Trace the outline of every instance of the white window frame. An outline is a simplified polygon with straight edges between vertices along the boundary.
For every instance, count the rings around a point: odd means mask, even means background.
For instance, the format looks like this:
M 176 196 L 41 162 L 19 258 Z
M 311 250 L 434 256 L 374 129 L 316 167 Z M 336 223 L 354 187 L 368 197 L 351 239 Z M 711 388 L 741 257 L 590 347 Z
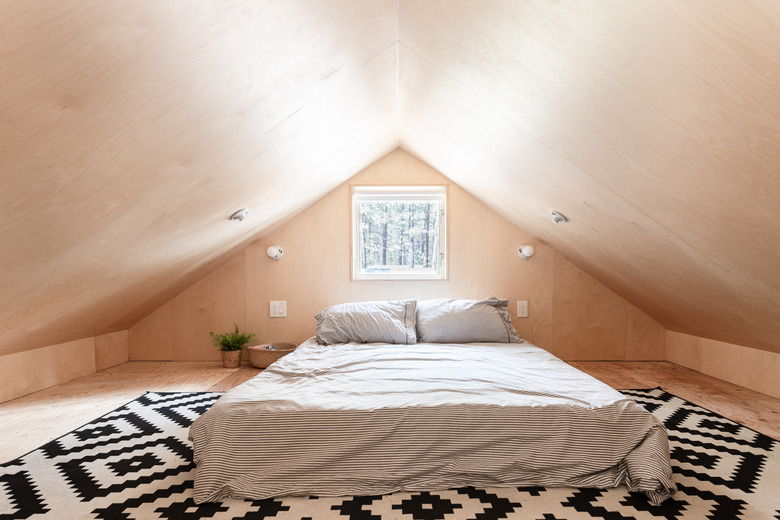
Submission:
M 437 185 L 435 186 L 352 186 L 351 192 L 352 206 L 352 280 L 447 280 L 447 242 L 446 221 L 447 185 Z M 360 254 L 362 250 L 362 243 L 360 229 L 360 202 L 368 200 L 373 201 L 402 202 L 416 202 L 435 201 L 440 204 L 439 227 L 439 247 L 437 269 L 434 273 L 386 272 L 362 273 L 360 269 Z

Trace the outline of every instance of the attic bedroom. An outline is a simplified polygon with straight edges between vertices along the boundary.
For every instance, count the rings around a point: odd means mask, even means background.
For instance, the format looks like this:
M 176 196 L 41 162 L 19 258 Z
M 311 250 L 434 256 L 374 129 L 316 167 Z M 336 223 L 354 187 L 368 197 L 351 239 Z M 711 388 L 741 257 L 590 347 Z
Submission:
M 121 498 L 81 486 L 91 478 L 67 472 L 50 482 L 25 469 L 36 453 L 81 451 L 91 444 L 78 430 L 146 400 L 151 408 L 183 398 L 181 409 L 163 412 L 176 424 L 182 451 L 191 450 L 186 428 L 225 392 L 275 371 L 251 365 L 246 351 L 239 368 L 225 368 L 210 333 L 239 329 L 253 334 L 251 345 L 290 343 L 305 351 L 320 333 L 317 315 L 333 306 L 363 302 L 507 300 L 504 323 L 524 341 L 658 413 L 671 435 L 676 494 L 663 503 L 668 518 L 773 518 L 780 513 L 780 339 L 780 4 L 769 0 L 676 2 L 348 0 L 116 2 L 26 0 L 0 3 L 0 374 L 0 518 L 65 518 L 58 485 L 81 497 L 72 518 L 104 518 L 121 503 L 126 518 L 173 518 L 175 507 L 195 507 L 188 474 L 155 506 L 128 505 L 134 494 L 159 488 L 123 489 Z M 440 278 L 355 279 L 352 191 L 356 187 L 445 187 L 443 252 L 447 267 Z M 670 418 L 695 407 L 729 425 L 718 427 L 767 450 L 748 484 L 734 484 L 744 496 L 696 483 L 680 452 Z M 411 509 L 433 507 L 439 518 L 470 518 L 471 505 L 487 503 L 465 493 L 436 488 L 410 492 Z M 591 514 L 541 496 L 498 495 L 513 504 L 532 503 L 540 518 L 591 518 Z M 282 499 L 289 518 L 349 518 L 347 499 L 310 511 L 301 498 Z M 378 494 L 374 518 L 428 518 L 403 509 L 398 493 Z M 232 497 L 223 503 L 234 519 L 266 506 Z M 148 478 L 161 454 L 151 449 L 136 460 Z M 271 317 L 275 302 L 284 302 L 284 317 Z M 284 250 L 280 259 L 268 256 L 270 245 Z M 615 514 L 638 514 L 625 503 Z

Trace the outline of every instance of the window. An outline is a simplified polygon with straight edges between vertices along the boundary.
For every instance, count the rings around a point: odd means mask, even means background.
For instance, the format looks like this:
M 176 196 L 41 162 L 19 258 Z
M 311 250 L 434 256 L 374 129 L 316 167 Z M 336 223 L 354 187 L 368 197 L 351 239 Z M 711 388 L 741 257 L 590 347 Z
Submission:
M 445 213 L 446 199 L 446 186 L 376 187 L 354 186 L 352 190 L 353 220 L 353 280 L 382 279 L 446 279 Z

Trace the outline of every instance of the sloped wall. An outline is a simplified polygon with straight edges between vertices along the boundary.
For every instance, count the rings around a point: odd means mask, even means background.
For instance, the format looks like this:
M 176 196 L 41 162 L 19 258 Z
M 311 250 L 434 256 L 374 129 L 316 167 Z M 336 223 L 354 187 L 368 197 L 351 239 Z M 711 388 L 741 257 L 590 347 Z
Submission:
M 529 300 L 529 318 L 513 318 L 513 323 L 521 336 L 566 359 L 661 360 L 665 358 L 665 330 L 660 325 L 543 244 L 516 227 L 430 167 L 403 150 L 396 150 L 349 180 L 285 224 L 249 246 L 231 260 L 129 329 L 129 352 L 131 360 L 217 360 L 220 355 L 210 342 L 208 332 L 230 330 L 234 321 L 241 329 L 256 333 L 258 342 L 286 341 L 299 343 L 314 334 L 314 315 L 327 306 L 343 302 L 405 298 L 423 299 L 441 297 L 481 298 L 492 296 L 509 299 L 514 314 L 516 300 Z M 449 280 L 416 282 L 358 281 L 350 280 L 350 185 L 447 184 L 448 190 Z M 270 300 L 286 300 L 288 318 L 269 318 Z M 534 245 L 537 253 L 527 261 L 518 258 L 517 247 L 525 242 Z M 276 263 L 265 254 L 267 246 L 278 243 L 284 250 L 284 257 Z

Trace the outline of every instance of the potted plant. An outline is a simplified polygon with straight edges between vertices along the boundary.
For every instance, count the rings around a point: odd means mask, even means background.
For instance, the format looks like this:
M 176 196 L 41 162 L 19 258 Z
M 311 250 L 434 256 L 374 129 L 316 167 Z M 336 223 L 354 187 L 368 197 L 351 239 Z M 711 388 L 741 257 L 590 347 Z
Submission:
M 235 331 L 222 334 L 216 334 L 210 331 L 210 336 L 215 345 L 220 349 L 222 356 L 223 366 L 227 368 L 235 368 L 240 366 L 242 350 L 251 340 L 255 335 L 252 333 L 240 333 L 237 324 L 234 322 Z

